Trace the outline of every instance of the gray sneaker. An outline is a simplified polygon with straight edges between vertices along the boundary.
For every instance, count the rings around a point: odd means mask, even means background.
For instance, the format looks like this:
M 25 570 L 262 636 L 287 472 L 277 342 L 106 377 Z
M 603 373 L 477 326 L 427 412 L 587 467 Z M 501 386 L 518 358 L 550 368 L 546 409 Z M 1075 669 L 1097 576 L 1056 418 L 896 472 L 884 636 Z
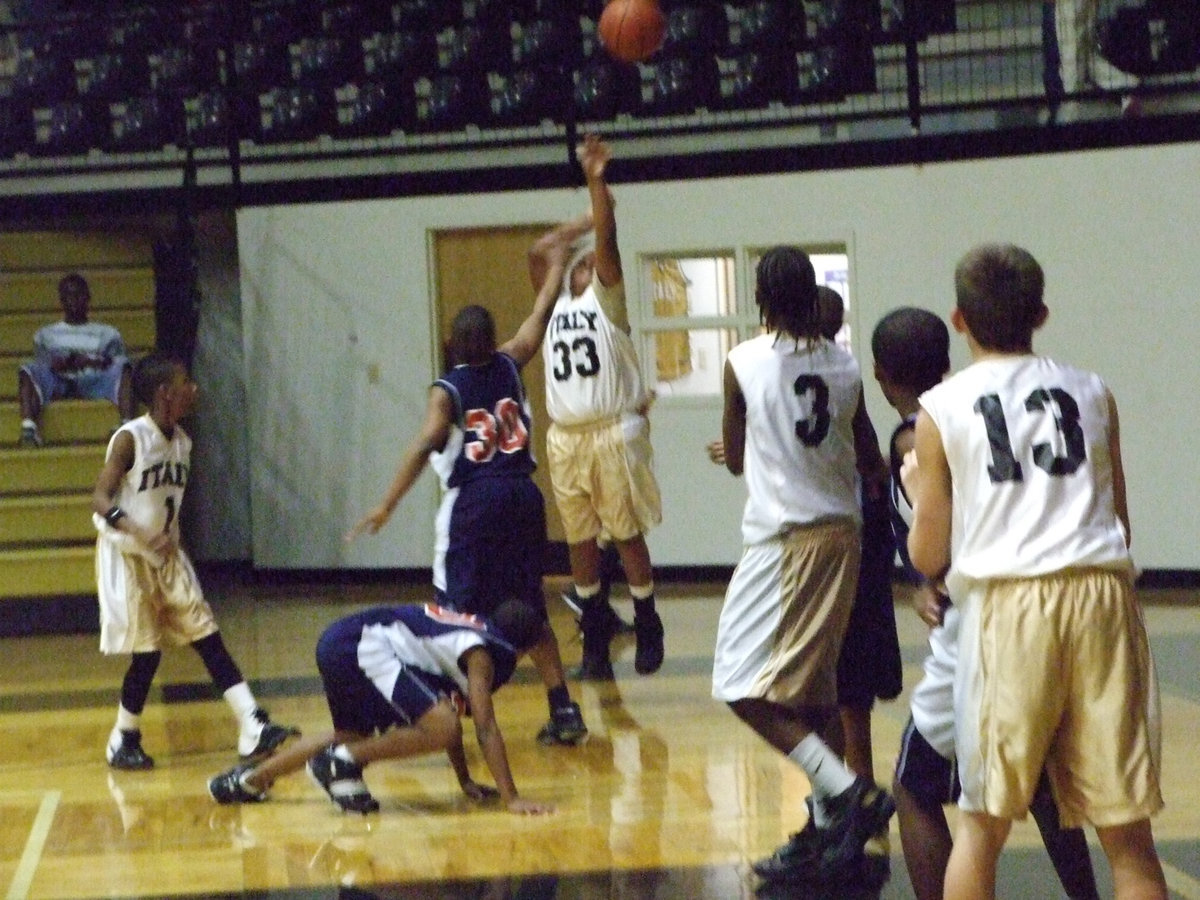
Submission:
M 271 721 L 266 711 L 260 708 L 255 711 L 254 718 L 260 727 L 255 744 L 248 751 L 238 753 L 242 762 L 253 762 L 260 761 L 270 755 L 289 738 L 300 734 L 300 730 L 294 727 L 277 725 Z M 244 744 L 239 740 L 239 752 Z
M 244 781 L 244 777 L 254 769 L 253 763 L 242 763 L 208 780 L 208 790 L 213 800 L 222 805 L 262 802 L 267 799 L 267 791 L 254 789 Z
M 154 760 L 146 754 L 141 745 L 141 730 L 124 730 L 120 732 L 121 740 L 120 744 L 114 747 L 111 743 L 106 746 L 106 760 L 111 768 L 122 770 L 148 770 L 154 767 Z
M 336 805 L 344 812 L 356 812 L 364 815 L 379 811 L 379 802 L 369 793 L 362 776 L 362 766 L 355 762 L 345 760 L 334 753 L 336 745 L 330 745 L 317 753 L 306 765 L 307 772 L 316 784 L 322 788 Z
M 587 735 L 588 730 L 583 721 L 580 708 L 577 703 L 572 702 L 567 705 L 553 710 L 551 718 L 538 733 L 537 740 L 544 745 L 576 745 Z
M 18 443 L 18 447 L 33 448 L 42 447 L 44 443 L 37 426 L 23 426 L 21 431 Z

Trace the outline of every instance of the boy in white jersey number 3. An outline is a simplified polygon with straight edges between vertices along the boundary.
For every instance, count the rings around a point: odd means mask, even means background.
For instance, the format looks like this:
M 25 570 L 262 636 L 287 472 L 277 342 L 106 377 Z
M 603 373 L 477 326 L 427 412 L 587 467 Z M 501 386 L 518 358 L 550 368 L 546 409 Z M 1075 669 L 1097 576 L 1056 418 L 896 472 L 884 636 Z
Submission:
M 653 473 L 646 411 L 651 399 L 644 386 L 629 331 L 623 274 L 617 242 L 613 198 L 605 180 L 611 149 L 592 134 L 577 149 L 592 206 L 588 214 L 552 229 L 530 249 L 530 274 L 535 290 L 540 290 L 554 250 L 570 244 L 574 252 L 543 343 L 547 412 L 552 421 L 546 442 L 552 485 L 567 539 L 575 595 L 581 609 L 583 656 L 580 674 L 584 679 L 612 679 L 609 643 L 620 624 L 601 589 L 600 536 L 611 538 L 617 548 L 635 605 L 636 672 L 647 675 L 658 670 L 663 660 L 663 626 L 655 608 L 652 566 L 644 534 L 661 520 L 661 500 Z
M 1098 376 L 1033 354 L 1032 333 L 1046 321 L 1041 267 L 1026 250 L 998 243 L 974 248 L 957 264 L 952 324 L 967 340 L 973 364 L 921 395 L 915 442 L 901 475 L 914 509 L 908 545 L 914 566 L 930 579 L 943 577 L 961 615 L 954 700 L 962 811 L 945 878 L 946 900 L 994 897 L 997 859 L 1014 819 L 1024 818 L 1044 763 L 1064 828 L 1091 822 L 1111 865 L 1116 898 L 1167 898 L 1167 890 L 1148 819 L 1161 808 L 1158 688 L 1136 593 L 1115 400 Z
M 766 251 L 757 265 L 755 297 L 766 332 L 732 348 L 725 363 L 722 433 L 725 464 L 731 473 L 745 476 L 748 494 L 742 521 L 743 552 L 726 593 L 716 637 L 712 693 L 768 743 L 806 773 L 813 790 L 809 824 L 768 858 L 753 863 L 754 872 L 768 881 L 860 882 L 865 872 L 864 844 L 885 827 L 895 807 L 890 796 L 865 775 L 856 776 L 820 734 L 838 713 L 837 667 L 856 592 L 860 560 L 861 509 L 856 476 L 879 489 L 886 469 L 863 402 L 861 372 L 852 355 L 822 335 L 815 273 L 809 256 L 799 247 L 779 246 Z

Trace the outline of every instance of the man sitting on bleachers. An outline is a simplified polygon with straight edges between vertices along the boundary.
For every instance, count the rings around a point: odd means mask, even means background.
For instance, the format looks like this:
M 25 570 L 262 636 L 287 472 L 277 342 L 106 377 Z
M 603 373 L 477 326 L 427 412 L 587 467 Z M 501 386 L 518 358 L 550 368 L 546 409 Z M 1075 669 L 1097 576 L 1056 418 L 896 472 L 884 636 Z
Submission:
M 36 447 L 44 444 L 39 429 L 40 413 L 47 402 L 62 398 L 108 399 L 116 406 L 123 421 L 136 416 L 136 404 L 131 391 L 127 353 L 122 337 L 117 329 L 109 325 L 89 320 L 90 289 L 84 277 L 74 272 L 60 279 L 58 288 L 63 320 L 40 328 L 34 336 L 34 359 L 22 365 L 18 374 L 21 417 L 20 446 Z

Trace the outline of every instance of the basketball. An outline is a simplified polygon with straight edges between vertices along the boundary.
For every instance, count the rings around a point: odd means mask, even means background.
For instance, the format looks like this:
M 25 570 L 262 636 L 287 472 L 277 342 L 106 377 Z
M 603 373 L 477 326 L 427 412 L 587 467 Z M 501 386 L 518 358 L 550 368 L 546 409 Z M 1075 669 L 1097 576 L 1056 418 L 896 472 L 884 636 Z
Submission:
M 601 42 L 609 54 L 616 59 L 628 63 L 643 61 L 655 53 L 662 44 L 666 30 L 666 19 L 656 0 L 610 0 L 603 10 L 599 22 L 599 34 Z

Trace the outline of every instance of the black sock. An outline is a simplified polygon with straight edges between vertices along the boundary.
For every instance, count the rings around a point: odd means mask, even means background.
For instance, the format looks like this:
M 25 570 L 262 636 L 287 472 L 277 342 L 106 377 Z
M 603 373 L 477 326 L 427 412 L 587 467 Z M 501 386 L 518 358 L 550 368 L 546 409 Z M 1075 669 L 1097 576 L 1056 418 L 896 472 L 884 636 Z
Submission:
M 561 684 L 556 687 L 549 689 L 547 693 L 550 711 L 552 713 L 557 709 L 568 706 L 571 702 L 567 686 L 565 684 Z
M 1058 812 L 1046 773 L 1042 771 L 1030 808 L 1056 872 L 1071 897 L 1098 897 L 1097 889 L 1086 840 L 1082 830 L 1078 828 L 1062 829 L 1058 817 Z
M 635 618 L 646 615 L 655 611 L 655 599 L 653 593 L 649 597 L 642 599 L 634 599 Z

